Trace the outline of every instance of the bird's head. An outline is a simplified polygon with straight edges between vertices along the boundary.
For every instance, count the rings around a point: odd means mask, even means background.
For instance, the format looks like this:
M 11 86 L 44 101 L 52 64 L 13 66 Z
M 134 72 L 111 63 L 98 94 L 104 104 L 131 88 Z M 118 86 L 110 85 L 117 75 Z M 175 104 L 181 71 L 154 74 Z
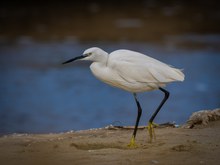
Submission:
M 105 62 L 107 59 L 108 53 L 97 47 L 91 47 L 93 48 L 86 49 L 83 54 L 83 55 L 73 58 L 67 61 L 63 62 L 63 64 L 69 63 L 73 61 L 80 60 L 84 60 L 98 62 Z

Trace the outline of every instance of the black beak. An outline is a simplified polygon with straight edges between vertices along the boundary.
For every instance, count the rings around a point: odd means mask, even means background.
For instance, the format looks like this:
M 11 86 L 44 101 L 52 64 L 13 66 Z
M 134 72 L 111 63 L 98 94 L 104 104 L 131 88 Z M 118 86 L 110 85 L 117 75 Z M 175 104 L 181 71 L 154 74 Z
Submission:
M 66 61 L 61 64 L 66 64 L 74 61 L 77 60 L 87 57 L 84 55 L 80 56 L 79 56 Z

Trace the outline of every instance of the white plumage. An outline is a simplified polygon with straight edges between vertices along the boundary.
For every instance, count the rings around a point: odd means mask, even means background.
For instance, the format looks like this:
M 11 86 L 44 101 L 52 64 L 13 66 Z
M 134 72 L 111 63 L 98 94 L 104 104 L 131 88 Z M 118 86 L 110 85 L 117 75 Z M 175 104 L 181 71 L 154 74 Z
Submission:
M 97 78 L 106 83 L 113 86 L 118 87 L 130 92 L 142 92 L 157 89 L 160 87 L 164 87 L 167 83 L 175 81 L 184 81 L 184 74 L 178 69 L 172 67 L 155 59 L 140 53 L 134 51 L 121 49 L 122 50 L 117 50 L 109 54 L 98 48 L 90 48 L 85 51 L 84 54 L 88 54 L 88 52 L 93 52 L 92 54 L 85 58 L 85 60 L 94 60 L 93 56 L 98 57 L 95 59 L 100 59 L 92 63 L 90 67 L 92 72 Z M 99 58 L 99 56 L 103 56 L 103 58 Z
M 153 129 L 153 121 L 159 111 L 169 97 L 169 92 L 162 88 L 168 83 L 175 81 L 184 81 L 184 75 L 181 70 L 177 69 L 155 59 L 140 53 L 134 51 L 122 49 L 121 50 L 117 50 L 109 54 L 101 49 L 96 47 L 85 50 L 82 56 L 78 56 L 63 63 L 64 64 L 77 60 L 87 60 L 92 61 L 90 68 L 92 72 L 97 78 L 106 83 L 112 86 L 117 87 L 122 89 L 133 93 L 138 110 L 138 113 L 133 134 L 129 146 L 132 147 L 136 146 L 135 141 L 136 134 L 138 126 L 142 111 L 140 104 L 137 98 L 137 92 L 152 91 L 150 90 L 158 89 L 164 93 L 164 98 L 150 119 L 147 127 L 150 135 L 150 142 L 155 135 Z

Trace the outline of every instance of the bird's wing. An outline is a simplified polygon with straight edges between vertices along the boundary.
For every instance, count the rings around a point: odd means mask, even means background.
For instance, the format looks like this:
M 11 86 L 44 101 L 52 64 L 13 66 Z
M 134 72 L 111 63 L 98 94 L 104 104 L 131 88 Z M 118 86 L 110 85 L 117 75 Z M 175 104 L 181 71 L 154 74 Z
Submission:
M 153 83 L 165 83 L 175 81 L 183 81 L 184 77 L 183 73 L 178 69 L 173 68 L 170 66 L 157 60 L 143 54 L 137 52 L 126 50 L 119 50 L 112 52 L 109 56 L 109 61 L 108 65 L 110 65 L 110 67 L 116 71 L 119 76 L 129 82 L 134 82 Z

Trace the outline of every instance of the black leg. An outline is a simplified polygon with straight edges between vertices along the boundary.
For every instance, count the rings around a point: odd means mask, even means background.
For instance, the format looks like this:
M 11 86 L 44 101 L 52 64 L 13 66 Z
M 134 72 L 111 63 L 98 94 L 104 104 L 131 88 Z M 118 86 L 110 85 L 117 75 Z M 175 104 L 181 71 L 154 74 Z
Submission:
M 136 102 L 138 110 L 138 112 L 136 120 L 135 128 L 133 134 L 134 139 L 136 137 L 136 133 L 138 128 L 139 121 L 142 113 L 142 111 L 139 101 L 137 100 L 136 93 L 134 93 L 135 102 Z
M 152 123 L 154 119 L 160 110 L 163 105 L 169 97 L 169 92 L 164 89 L 160 87 L 159 89 L 165 94 L 163 100 L 162 101 L 152 116 L 149 121 L 149 123 Z
M 142 112 L 142 111 L 139 101 L 137 99 L 136 93 L 133 93 L 135 99 L 136 105 L 137 103 L 138 112 L 137 116 L 134 130 L 131 140 L 130 144 L 127 146 L 132 147 L 137 147 L 137 145 L 135 143 L 135 139 L 138 127 L 139 122 Z

